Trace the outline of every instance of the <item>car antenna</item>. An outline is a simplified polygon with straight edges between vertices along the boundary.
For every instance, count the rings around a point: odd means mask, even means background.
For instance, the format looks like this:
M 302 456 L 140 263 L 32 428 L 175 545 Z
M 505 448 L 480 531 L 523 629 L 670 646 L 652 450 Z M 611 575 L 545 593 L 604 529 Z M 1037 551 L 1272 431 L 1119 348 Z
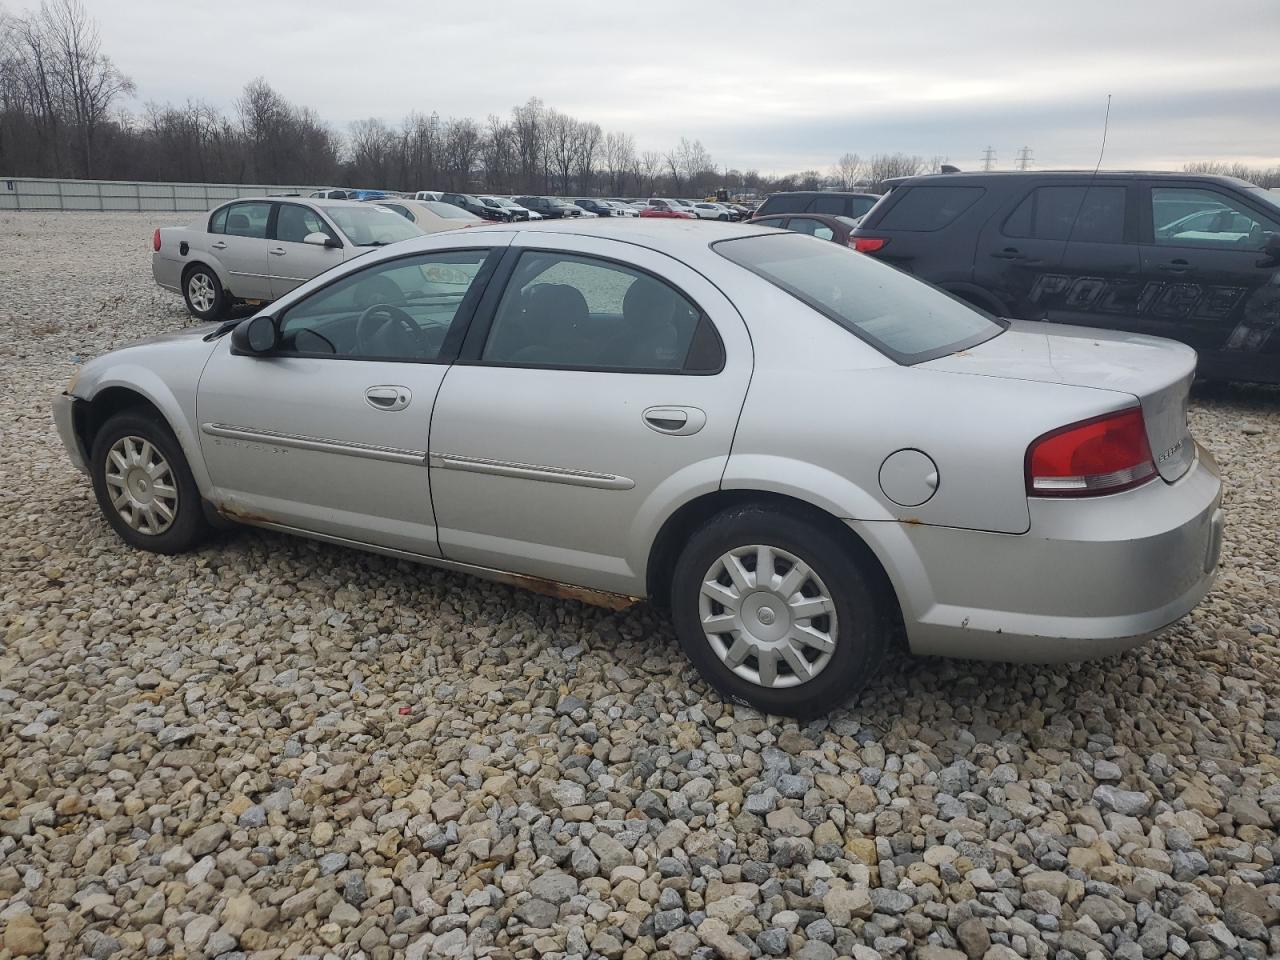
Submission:
M 1063 253 L 1064 259 L 1067 244 L 1071 241 L 1080 213 L 1099 173 L 1103 160 L 1109 126 L 1109 118 L 1112 96 L 1109 92 L 1107 97 L 1102 138 L 1098 159 L 1086 190 L 1077 207 L 1064 244 Z

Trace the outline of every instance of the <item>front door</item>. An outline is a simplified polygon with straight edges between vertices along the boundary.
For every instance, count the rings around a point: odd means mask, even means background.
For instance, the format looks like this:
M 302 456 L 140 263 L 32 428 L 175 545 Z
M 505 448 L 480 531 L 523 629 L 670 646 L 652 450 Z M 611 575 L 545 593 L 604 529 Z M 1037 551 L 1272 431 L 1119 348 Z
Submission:
M 454 251 L 421 253 L 378 262 L 345 275 L 283 309 L 277 317 L 281 347 L 269 355 L 238 355 L 224 337 L 200 378 L 197 401 L 201 448 L 214 486 L 214 502 L 232 515 L 437 557 L 438 553 L 427 466 L 433 401 L 482 286 L 489 247 Z
M 267 201 L 242 201 L 228 206 L 223 235 L 210 235 L 210 246 L 227 271 L 230 291 L 235 297 L 243 299 L 265 300 L 273 298 L 267 265 L 267 231 L 273 205 Z
M 609 239 L 526 233 L 509 249 L 497 276 L 479 311 L 459 359 L 446 376 L 437 402 L 431 441 L 431 474 L 442 552 L 449 559 L 627 594 L 643 594 L 648 543 L 644 532 L 684 499 L 718 489 L 752 368 L 750 343 L 742 320 L 728 300 L 701 275 L 665 255 Z
M 267 261 L 273 298 L 279 298 L 306 281 L 343 261 L 345 252 L 337 233 L 317 211 L 301 204 L 279 203 L 271 226 L 267 252 Z M 325 234 L 336 247 L 304 242 L 306 237 L 315 233 Z
M 1275 380 L 1280 343 L 1280 265 L 1263 253 L 1268 236 L 1280 232 L 1280 217 L 1271 216 L 1236 193 L 1199 183 L 1149 182 L 1145 189 L 1144 214 L 1149 218 L 1141 251 L 1145 283 L 1140 310 L 1150 332 L 1184 341 L 1199 351 L 1201 372 L 1214 375 Z

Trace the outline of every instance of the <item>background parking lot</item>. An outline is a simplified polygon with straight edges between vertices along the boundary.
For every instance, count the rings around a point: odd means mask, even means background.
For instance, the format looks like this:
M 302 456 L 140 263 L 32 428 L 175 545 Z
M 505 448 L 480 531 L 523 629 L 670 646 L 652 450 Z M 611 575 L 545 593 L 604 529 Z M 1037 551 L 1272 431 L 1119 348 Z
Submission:
M 225 533 L 200 552 L 170 558 L 131 550 L 111 533 L 55 436 L 48 405 L 83 358 L 194 322 L 148 275 L 152 228 L 186 222 L 187 214 L 0 214 L 0 798 L 0 904 L 23 891 L 46 923 L 9 922 L 3 946 L 20 955 L 35 941 L 52 956 L 254 951 L 429 956 L 475 953 L 688 957 L 703 943 L 727 957 L 800 952 L 813 960 L 934 945 L 972 956 L 1146 955 L 1280 954 L 1280 639 L 1280 501 L 1280 388 L 1204 385 L 1192 395 L 1192 431 L 1222 466 L 1229 522 L 1218 584 L 1204 603 L 1157 639 L 1118 659 L 1049 668 L 899 658 L 851 710 L 799 728 L 719 701 L 680 656 L 666 622 L 643 607 L 618 614 L 370 555 L 249 529 Z

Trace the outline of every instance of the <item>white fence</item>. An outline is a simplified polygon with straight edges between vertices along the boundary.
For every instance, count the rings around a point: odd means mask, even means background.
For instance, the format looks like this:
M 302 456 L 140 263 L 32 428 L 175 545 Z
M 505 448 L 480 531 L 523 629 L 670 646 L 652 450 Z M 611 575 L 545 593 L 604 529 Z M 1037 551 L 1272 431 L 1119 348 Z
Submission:
M 125 211 L 204 211 L 224 201 L 240 197 L 291 194 L 304 195 L 324 187 L 304 186 L 143 182 L 26 178 L 0 178 L 0 210 Z

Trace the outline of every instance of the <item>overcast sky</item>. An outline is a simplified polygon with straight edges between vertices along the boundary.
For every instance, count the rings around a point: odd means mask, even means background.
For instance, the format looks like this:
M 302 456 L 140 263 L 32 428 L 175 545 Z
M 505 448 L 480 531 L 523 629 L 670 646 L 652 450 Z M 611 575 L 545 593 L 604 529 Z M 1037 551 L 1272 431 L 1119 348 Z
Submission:
M 912 0 L 876 4 L 851 0 L 550 0 L 425 3 L 408 0 L 222 0 L 210 5 L 167 0 L 86 0 L 100 24 L 104 49 L 138 85 L 137 103 L 198 98 L 229 109 L 242 86 L 256 75 L 342 129 L 357 118 L 376 116 L 394 123 L 413 110 L 482 119 L 534 96 L 565 112 L 634 134 L 639 148 L 666 150 L 682 136 L 701 139 L 720 165 L 780 173 L 812 167 L 827 171 L 839 154 L 904 151 L 976 169 L 990 144 L 1001 167 L 1012 166 L 1022 145 L 1032 148 L 1035 167 L 1094 166 L 1108 92 L 1113 96 L 1105 165 L 1165 168 L 1198 159 L 1227 159 L 1268 166 L 1280 164 L 1280 0 L 945 0 Z

